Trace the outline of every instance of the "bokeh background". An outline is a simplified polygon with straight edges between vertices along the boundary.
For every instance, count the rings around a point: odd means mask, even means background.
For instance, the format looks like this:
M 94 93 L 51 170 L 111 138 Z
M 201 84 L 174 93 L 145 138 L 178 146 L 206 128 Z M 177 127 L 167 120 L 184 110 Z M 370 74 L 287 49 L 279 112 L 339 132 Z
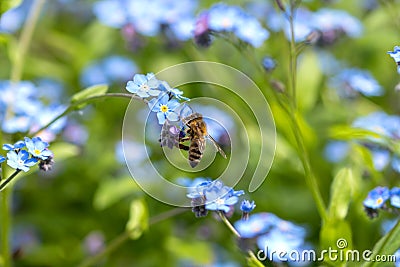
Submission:
M 133 9 L 117 10 L 109 2 L 125 3 L 129 1 L 91 1 L 55 0 L 45 2 L 24 61 L 22 80 L 31 82 L 43 92 L 39 99 L 47 104 L 67 105 L 71 96 L 91 85 L 107 83 L 111 93 L 126 93 L 125 84 L 137 73 L 158 72 L 169 66 L 193 60 L 204 60 L 223 63 L 238 69 L 254 80 L 268 100 L 274 116 L 277 130 L 276 154 L 270 173 L 260 188 L 246 197 L 256 201 L 256 212 L 271 212 L 306 229 L 305 246 L 321 249 L 321 221 L 311 194 L 306 184 L 290 121 L 273 96 L 276 89 L 271 82 L 288 83 L 289 44 L 284 16 L 274 1 L 225 1 L 230 5 L 236 5 L 255 18 L 269 31 L 269 37 L 256 47 L 238 41 L 233 34 L 216 34 L 208 47 L 200 47 L 193 38 L 193 25 L 201 12 L 210 8 L 216 1 L 135 1 Z M 319 27 L 330 23 L 330 17 L 321 13 L 323 9 L 343 10 L 355 19 L 343 24 L 350 27 L 331 32 L 318 41 L 305 44 L 298 61 L 297 95 L 305 144 L 324 200 L 329 203 L 332 179 L 342 166 L 351 167 L 355 178 L 350 182 L 354 192 L 344 226 L 339 223 L 330 229 L 333 237 L 346 237 L 354 249 L 371 249 L 384 232 L 384 227 L 397 217 L 384 211 L 373 221 L 364 212 L 362 202 L 370 190 L 379 185 L 398 186 L 399 173 L 388 164 L 377 170 L 371 150 L 360 141 L 351 126 L 356 119 L 377 111 L 395 115 L 399 113 L 399 94 L 395 87 L 400 80 L 393 59 L 385 53 L 399 43 L 400 9 L 398 1 L 381 0 L 303 1 L 297 20 L 300 45 L 318 20 L 310 20 L 307 12 L 321 14 Z M 108 98 L 71 113 L 50 138 L 55 160 L 53 171 L 45 173 L 32 172 L 20 177 L 13 187 L 12 204 L 12 244 L 15 266 L 75 266 L 99 252 L 124 233 L 130 214 L 130 204 L 134 199 L 145 203 L 150 218 L 174 209 L 149 197 L 136 185 L 127 169 L 121 149 L 122 125 L 129 99 Z M 246 266 L 246 258 L 229 230 L 212 215 L 198 219 L 189 210 L 155 222 L 136 240 L 124 240 L 110 253 L 98 261 L 95 266 Z M 8 80 L 11 74 L 24 22 L 34 1 L 24 0 L 19 7 L 5 12 L 10 1 L 2 1 L 0 24 L 0 80 Z M 378 96 L 360 93 L 348 88 L 348 81 L 341 83 L 339 75 L 344 69 L 357 68 L 367 71 L 380 87 Z M 188 98 L 209 97 L 219 99 L 234 108 L 240 101 L 215 88 L 203 90 L 201 85 L 179 87 Z M 158 124 L 149 122 L 149 127 L 154 126 L 155 132 L 148 137 L 147 144 L 152 161 L 161 166 L 167 164 L 158 143 Z M 259 140 L 256 134 L 250 141 L 253 148 L 250 163 L 241 181 L 235 188 L 246 190 L 256 163 Z M 200 173 L 188 173 L 187 178 L 215 177 L 227 163 L 217 157 L 216 162 Z M 215 109 L 216 120 L 224 121 L 228 130 L 235 131 L 235 125 L 228 113 Z M 144 156 L 135 152 L 139 143 L 132 143 L 128 153 L 139 169 Z M 26 131 L 3 130 L 3 135 L 11 142 L 26 136 Z M 277 64 L 273 70 L 264 71 L 262 61 L 268 55 Z M 183 177 L 167 165 L 166 174 L 171 181 Z M 216 132 L 218 141 L 229 151 L 229 138 Z M 141 129 L 140 112 L 137 121 L 131 123 L 131 127 Z M 123 20 L 131 16 L 135 18 L 130 25 Z M 232 221 L 240 219 L 240 211 L 232 216 Z M 255 122 L 246 125 L 250 130 L 257 126 Z M 147 106 L 138 102 L 145 114 Z M 18 102 L 22 92 L 13 100 Z

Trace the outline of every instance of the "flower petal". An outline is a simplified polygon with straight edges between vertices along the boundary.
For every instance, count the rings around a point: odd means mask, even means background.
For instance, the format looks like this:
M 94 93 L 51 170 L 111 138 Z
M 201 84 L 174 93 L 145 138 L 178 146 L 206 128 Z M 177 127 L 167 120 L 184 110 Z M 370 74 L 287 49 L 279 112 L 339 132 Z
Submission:
M 158 119 L 160 125 L 161 123 L 161 125 L 165 123 L 165 117 L 164 113 L 160 112 L 157 113 L 157 117 Z

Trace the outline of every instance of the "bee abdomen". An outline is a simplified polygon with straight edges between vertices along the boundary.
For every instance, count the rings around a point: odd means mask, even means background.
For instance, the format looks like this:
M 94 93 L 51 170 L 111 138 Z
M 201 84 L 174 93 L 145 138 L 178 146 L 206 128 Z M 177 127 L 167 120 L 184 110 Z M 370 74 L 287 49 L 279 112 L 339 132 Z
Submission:
M 199 164 L 201 157 L 202 159 L 202 154 L 199 148 L 199 146 L 198 141 L 194 140 L 193 141 L 190 146 L 189 151 L 189 162 L 192 168 L 193 168 L 198 165 L 198 162 Z

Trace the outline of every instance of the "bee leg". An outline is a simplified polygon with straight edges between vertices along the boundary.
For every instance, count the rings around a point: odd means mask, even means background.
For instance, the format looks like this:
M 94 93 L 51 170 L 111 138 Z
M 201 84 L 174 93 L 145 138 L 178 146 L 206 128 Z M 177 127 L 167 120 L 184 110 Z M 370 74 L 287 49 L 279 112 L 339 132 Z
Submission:
M 179 144 L 179 149 L 186 150 L 184 151 L 189 151 L 189 146 L 183 144 Z

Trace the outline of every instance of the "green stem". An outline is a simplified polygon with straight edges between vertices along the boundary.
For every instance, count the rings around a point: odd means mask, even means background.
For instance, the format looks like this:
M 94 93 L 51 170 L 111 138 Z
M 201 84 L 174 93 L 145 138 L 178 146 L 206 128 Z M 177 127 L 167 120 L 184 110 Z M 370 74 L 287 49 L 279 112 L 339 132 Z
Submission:
M 225 213 L 221 211 L 219 211 L 217 212 L 219 216 L 224 223 L 231 231 L 237 238 L 241 238 L 241 236 L 239 233 L 230 222 L 225 215 Z M 264 266 L 259 260 L 256 256 L 253 251 L 249 250 L 247 250 L 247 252 L 253 263 L 257 264 L 257 266 L 261 267 L 265 267 Z
M 291 127 L 292 127 L 296 142 L 299 156 L 301 160 L 304 169 L 306 182 L 311 191 L 313 198 L 316 203 L 317 208 L 320 215 L 325 222 L 327 218 L 326 207 L 321 194 L 317 181 L 316 177 L 312 169 L 310 159 L 308 153 L 301 130 L 299 124 L 297 117 L 298 116 L 296 94 L 297 57 L 298 57 L 297 49 L 295 40 L 294 25 L 294 16 L 296 8 L 300 1 L 291 1 L 289 18 L 290 26 L 291 38 L 290 42 L 289 75 L 289 79 L 290 97 L 291 95 L 289 110 L 288 114 L 291 120 Z
M 0 191 L 2 191 L 7 184 L 22 170 L 17 169 L 12 175 L 9 175 L 11 176 L 7 178 L 4 182 L 0 183 Z
M 45 0 L 36 0 L 32 5 L 30 12 L 22 30 L 21 36 L 17 46 L 16 52 L 14 56 L 14 60 L 13 65 L 11 72 L 11 82 L 17 83 L 21 80 L 24 63 L 26 53 L 27 53 L 30 43 L 32 39 L 33 33 L 39 17 L 42 8 L 44 4 Z
M 131 232 L 137 231 L 137 227 L 129 231 L 124 232 L 111 241 L 107 247 L 103 250 L 97 254 L 83 261 L 78 267 L 88 267 L 93 265 L 100 261 L 100 260 L 114 251 L 127 241 L 131 239 L 130 238 Z M 157 223 L 165 220 L 187 211 L 187 209 L 179 208 L 174 209 L 170 210 L 155 216 L 149 219 L 149 225 L 153 225 Z
M 72 112 L 78 109 L 78 107 L 84 104 L 85 104 L 99 100 L 110 97 L 120 98 L 124 98 L 141 100 L 147 104 L 147 100 L 141 98 L 133 95 L 132 94 L 120 93 L 106 93 L 106 94 L 94 96 L 75 102 L 70 104 L 64 112 L 59 115 L 47 124 L 42 127 L 36 131 L 30 134 L 32 136 L 38 135 L 37 134 L 50 126 L 58 120 Z
M 294 24 L 294 19 L 295 7 L 294 3 L 291 3 L 290 8 L 289 22 L 290 26 L 290 32 L 291 36 L 290 41 L 289 65 L 289 71 L 290 75 L 289 84 L 291 100 L 292 100 L 291 103 L 294 109 L 297 109 L 296 85 L 297 63 L 297 52 L 295 39 Z
M 11 188 L 7 188 L 2 192 L 1 196 L 1 244 L 3 263 L 3 267 L 11 267 L 11 252 L 10 243 L 11 221 L 11 216 L 10 203 L 12 190 Z M 3 168 L 2 175 L 5 176 L 5 172 Z
M 323 221 L 326 221 L 328 216 L 327 217 L 326 207 L 321 194 L 317 181 L 316 177 L 312 169 L 307 149 L 304 143 L 304 139 L 301 132 L 296 115 L 297 113 L 293 110 L 289 114 L 291 120 L 291 124 L 295 138 L 297 146 L 299 156 L 302 163 L 305 175 L 305 178 L 307 185 L 310 189 L 318 211 Z
M 237 238 L 241 238 L 240 234 L 237 231 L 229 221 L 226 217 L 224 213 L 222 211 L 218 211 L 218 214 L 221 219 L 225 224 L 232 232 Z

